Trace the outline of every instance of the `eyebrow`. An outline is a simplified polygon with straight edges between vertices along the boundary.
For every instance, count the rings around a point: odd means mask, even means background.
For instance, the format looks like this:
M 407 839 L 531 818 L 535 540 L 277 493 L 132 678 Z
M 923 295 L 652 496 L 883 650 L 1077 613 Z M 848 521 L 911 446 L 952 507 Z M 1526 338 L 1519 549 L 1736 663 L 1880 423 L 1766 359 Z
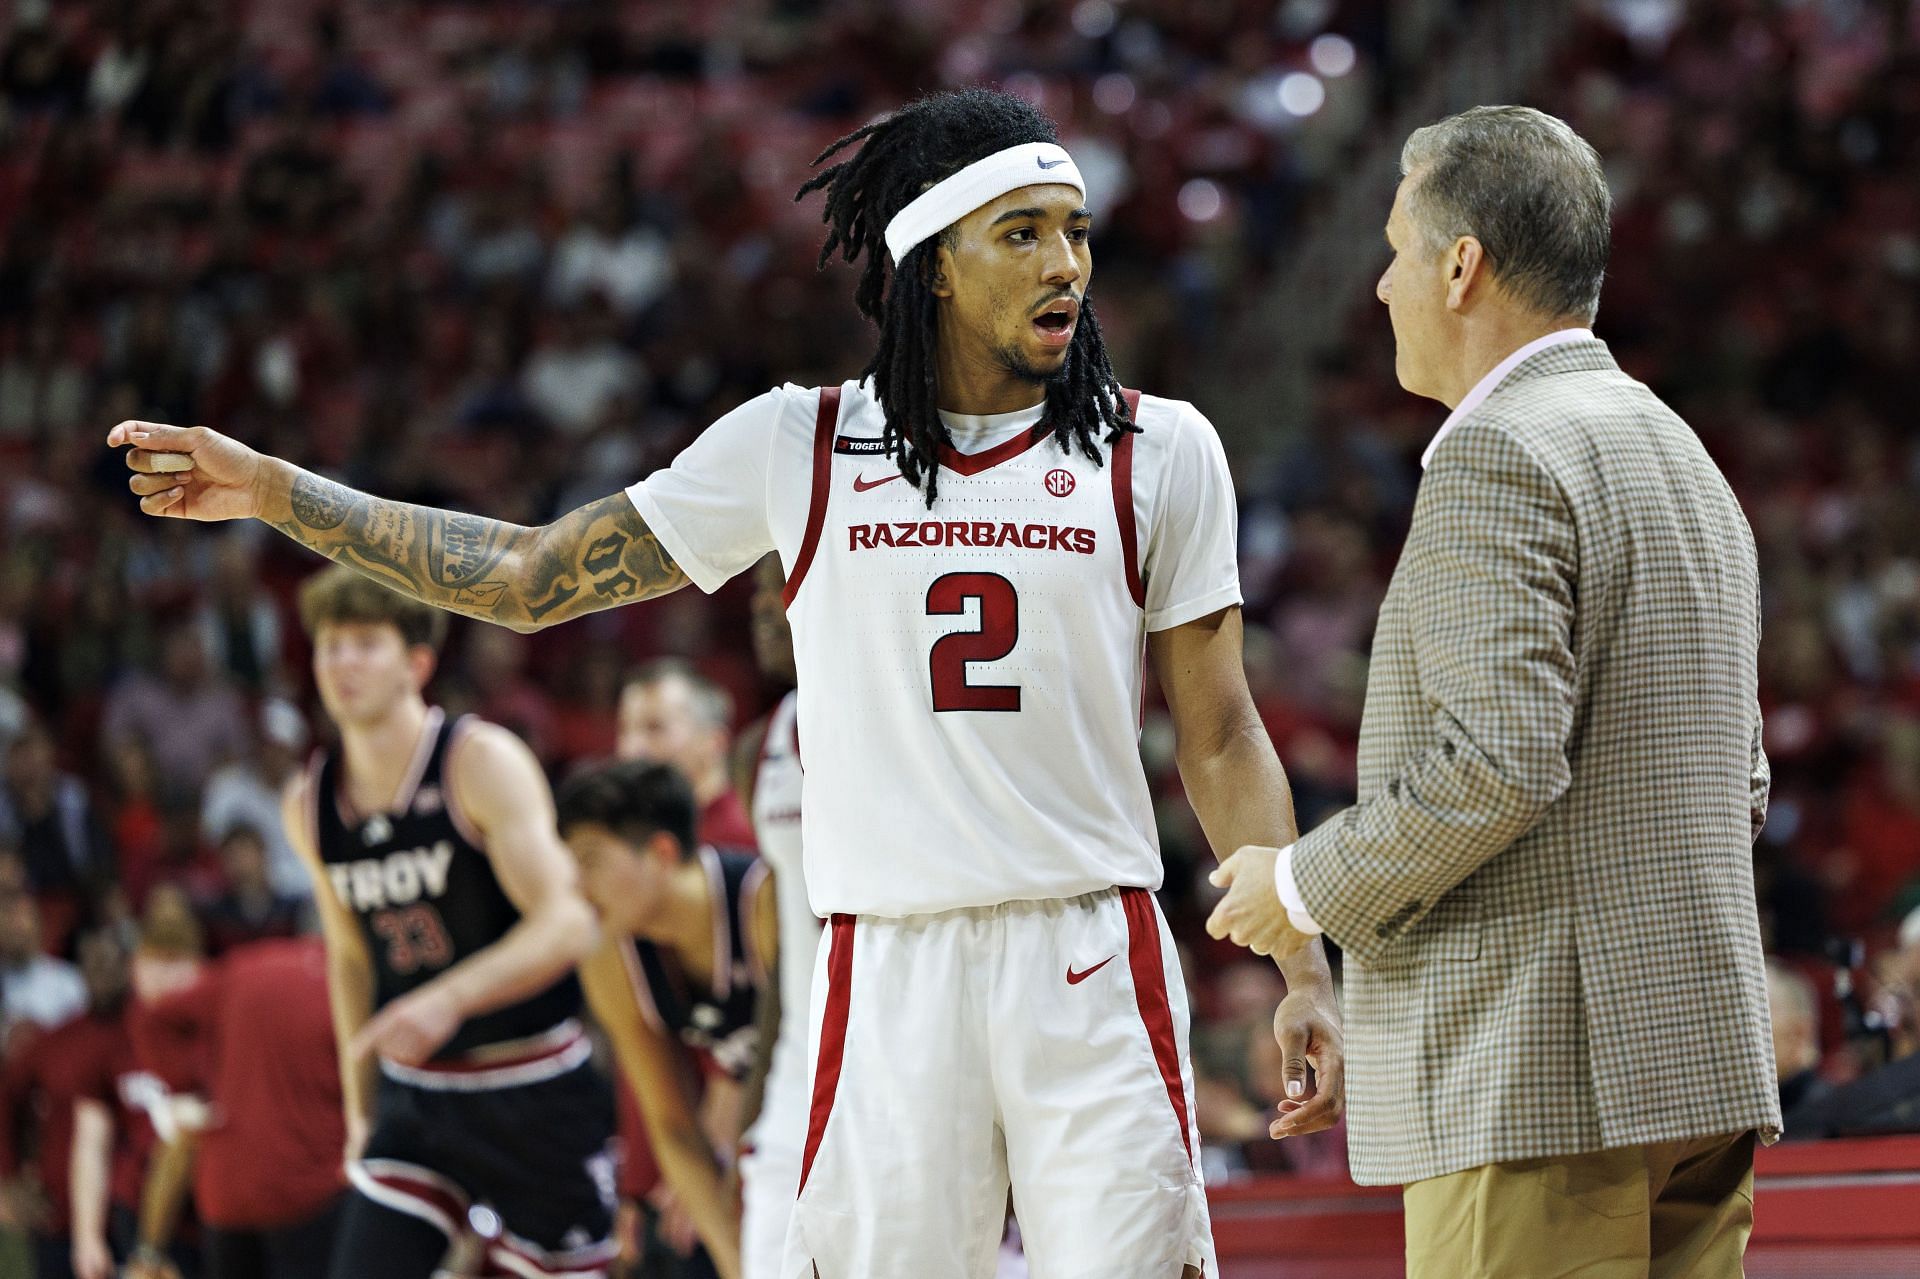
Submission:
M 998 216 L 990 226 L 997 226 L 1013 220 L 1035 220 L 1043 218 L 1047 215 L 1047 210 L 1037 207 L 1029 207 L 1009 210 Z M 1091 219 L 1091 210 L 1080 206 L 1065 216 L 1070 220 Z

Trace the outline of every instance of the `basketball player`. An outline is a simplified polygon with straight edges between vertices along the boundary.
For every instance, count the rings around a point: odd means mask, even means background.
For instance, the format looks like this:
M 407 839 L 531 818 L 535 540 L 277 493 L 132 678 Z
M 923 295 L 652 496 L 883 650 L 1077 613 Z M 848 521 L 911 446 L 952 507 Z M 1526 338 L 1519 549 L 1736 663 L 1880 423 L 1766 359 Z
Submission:
M 385 501 L 324 480 L 206 429 L 119 424 L 143 511 L 200 520 L 251 516 L 431 603 L 526 630 L 695 583 L 708 591 L 777 549 L 797 653 L 806 873 L 814 911 L 832 920 L 814 982 L 811 1116 L 782 1276 L 899 1275 L 973 1279 L 991 1272 L 1009 1180 L 1034 1276 L 1164 1279 L 1215 1272 L 1193 1127 L 1184 984 L 1152 895 L 1163 873 L 1136 731 L 1148 655 L 1170 706 L 1185 789 L 1216 851 L 1291 840 L 1295 825 L 1286 781 L 1244 684 L 1232 485 L 1214 429 L 1190 404 L 1121 392 L 1085 294 L 1092 265 L 1084 184 L 1048 119 L 1014 96 L 971 89 L 921 100 L 840 140 L 821 159 L 845 156 L 802 188 L 826 191 L 826 258 L 863 259 L 855 301 L 881 332 L 863 379 L 817 390 L 784 385 L 724 416 L 664 471 L 539 529 Z M 1339 1026 L 1323 952 L 1315 945 L 1283 962 L 1290 990 L 1275 1017 L 1291 1087 L 1275 1135 L 1324 1128 L 1338 1117 Z
M 593 768 L 569 780 L 558 795 L 558 827 L 580 865 L 585 892 L 601 916 L 606 936 L 580 972 L 640 1110 L 645 1132 L 666 1184 L 688 1216 L 721 1279 L 741 1279 L 740 1205 L 725 1172 L 734 1152 L 716 1152 L 700 1122 L 696 1071 L 707 1069 L 736 1084 L 745 1079 L 756 1060 L 756 1007 L 777 953 L 776 919 L 767 863 L 748 855 L 718 851 L 697 841 L 698 806 L 690 783 L 669 765 L 627 760 Z
M 340 751 L 319 753 L 283 801 L 285 827 L 312 874 L 325 938 L 346 1125 L 349 1196 L 336 1239 L 331 1273 L 338 1279 L 427 1279 L 455 1243 L 470 1248 L 469 1225 L 485 1236 L 486 1261 L 511 1273 L 602 1275 L 610 1258 L 611 1162 L 604 1150 L 612 1122 L 610 1094 L 588 1062 L 590 1047 L 579 1022 L 580 988 L 570 969 L 594 946 L 598 930 L 556 829 L 547 782 L 531 752 L 506 730 L 469 718 L 451 722 L 421 697 L 446 627 L 445 616 L 342 567 L 307 581 L 299 600 L 322 702 L 340 730 Z
M 808 1008 L 817 948 L 823 924 L 808 902 L 802 858 L 801 813 L 802 772 L 797 721 L 798 695 L 790 687 L 772 712 L 741 734 L 735 761 L 736 786 L 751 815 L 761 858 L 771 868 L 778 923 L 777 978 L 761 1016 L 763 1068 L 756 1116 L 743 1141 L 740 1156 L 742 1194 L 741 1243 L 744 1279 L 777 1279 L 792 1205 L 796 1195 L 807 1121 Z M 784 611 L 784 578 L 777 556 L 768 555 L 756 566 L 752 602 L 752 645 L 761 674 L 791 686 L 797 678 L 791 631 Z

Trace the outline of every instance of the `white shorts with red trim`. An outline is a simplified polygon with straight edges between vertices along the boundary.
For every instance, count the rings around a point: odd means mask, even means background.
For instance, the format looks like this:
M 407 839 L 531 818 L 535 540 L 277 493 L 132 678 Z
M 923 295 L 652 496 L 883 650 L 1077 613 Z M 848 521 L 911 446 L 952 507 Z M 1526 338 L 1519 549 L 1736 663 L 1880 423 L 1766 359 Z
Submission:
M 899 919 L 835 916 L 817 962 L 813 998 L 811 1113 L 781 1279 L 915 1275 L 915 1279 L 987 1279 L 994 1274 L 1009 1186 L 1033 1279 L 1178 1279 L 1186 1265 L 1217 1275 L 1199 1160 L 1187 1039 L 1188 1010 L 1173 943 L 1150 893 L 1117 888 L 1064 900 L 1022 902 Z

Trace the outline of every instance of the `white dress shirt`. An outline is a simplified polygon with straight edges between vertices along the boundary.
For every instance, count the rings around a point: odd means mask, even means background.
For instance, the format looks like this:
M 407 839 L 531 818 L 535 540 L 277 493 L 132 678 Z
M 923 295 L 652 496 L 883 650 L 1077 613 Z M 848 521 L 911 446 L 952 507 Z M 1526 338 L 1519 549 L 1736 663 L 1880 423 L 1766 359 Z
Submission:
M 1429 465 L 1440 444 L 1452 429 L 1486 400 L 1518 365 L 1540 351 L 1569 342 L 1595 339 L 1593 332 L 1586 328 L 1570 328 L 1551 332 L 1518 348 L 1487 373 L 1453 409 L 1422 454 L 1421 463 L 1423 470 Z M 1295 929 L 1309 935 L 1318 935 L 1324 931 L 1307 911 L 1292 871 L 1293 844 L 1280 850 L 1274 873 L 1278 895 Z

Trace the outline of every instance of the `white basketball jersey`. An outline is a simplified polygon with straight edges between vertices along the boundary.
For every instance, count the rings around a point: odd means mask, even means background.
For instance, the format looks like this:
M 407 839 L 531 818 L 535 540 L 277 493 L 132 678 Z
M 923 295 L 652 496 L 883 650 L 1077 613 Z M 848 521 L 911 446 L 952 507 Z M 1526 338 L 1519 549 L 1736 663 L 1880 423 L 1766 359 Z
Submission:
M 1140 396 L 1137 433 L 1099 449 L 1099 462 L 1060 447 L 1031 411 L 1030 428 L 976 453 L 944 452 L 933 507 L 881 449 L 885 414 L 862 383 L 817 392 L 788 386 L 724 418 L 668 468 L 629 489 L 636 508 L 691 579 L 709 591 L 773 546 L 784 560 L 799 676 L 798 725 L 805 766 L 803 821 L 806 877 L 813 911 L 897 917 L 1020 900 L 1062 898 L 1117 885 L 1158 888 L 1163 872 L 1138 739 L 1145 635 L 1239 603 L 1231 484 L 1213 428 L 1188 404 Z
M 779 931 L 778 977 L 781 1001 L 779 1031 L 773 1050 L 759 1119 L 755 1125 L 753 1144 L 764 1149 L 790 1146 L 797 1155 L 805 1132 L 807 1070 L 811 988 L 816 954 L 823 923 L 810 907 L 802 862 L 801 809 L 803 778 L 797 732 L 798 694 L 789 692 L 769 719 L 754 784 L 752 814 L 760 856 L 773 870 Z

